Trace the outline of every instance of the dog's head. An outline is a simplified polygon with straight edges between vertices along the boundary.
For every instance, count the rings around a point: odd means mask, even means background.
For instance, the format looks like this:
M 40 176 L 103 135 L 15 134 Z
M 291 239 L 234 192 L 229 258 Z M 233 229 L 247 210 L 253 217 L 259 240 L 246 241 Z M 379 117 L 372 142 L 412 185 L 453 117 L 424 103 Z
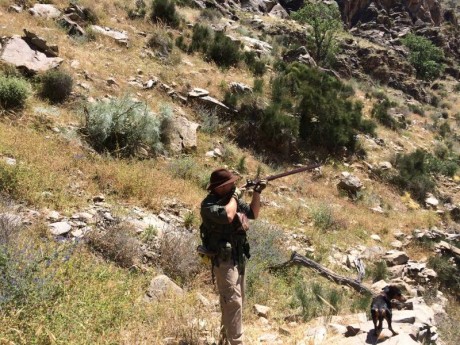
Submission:
M 383 291 L 389 300 L 391 300 L 395 299 L 401 302 L 405 302 L 407 300 L 406 299 L 402 294 L 400 289 L 396 286 L 392 285 L 389 285 L 384 288 L 383 287 Z

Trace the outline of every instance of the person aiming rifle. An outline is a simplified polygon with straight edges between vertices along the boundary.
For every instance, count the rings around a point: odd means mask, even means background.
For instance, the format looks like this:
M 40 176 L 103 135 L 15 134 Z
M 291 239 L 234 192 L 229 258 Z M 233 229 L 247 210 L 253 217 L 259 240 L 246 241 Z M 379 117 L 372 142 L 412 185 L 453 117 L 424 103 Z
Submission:
M 219 295 L 222 316 L 221 323 L 221 338 L 218 345 L 243 345 L 243 334 L 242 317 L 245 286 L 245 268 L 246 262 L 250 257 L 250 249 L 247 237 L 248 225 L 248 219 L 257 219 L 260 211 L 260 195 L 266 187 L 269 180 L 271 180 L 318 167 L 320 165 L 316 165 L 297 169 L 288 172 L 253 181 L 249 180 L 242 188 L 253 188 L 252 200 L 249 205 L 242 200 L 242 189 L 236 187 L 235 182 L 239 179 L 228 170 L 223 168 L 212 171 L 207 189 L 209 193 L 202 202 L 200 212 L 202 219 L 200 230 L 202 245 L 198 246 L 199 255 L 204 255 L 211 258 L 213 282 L 215 280 Z

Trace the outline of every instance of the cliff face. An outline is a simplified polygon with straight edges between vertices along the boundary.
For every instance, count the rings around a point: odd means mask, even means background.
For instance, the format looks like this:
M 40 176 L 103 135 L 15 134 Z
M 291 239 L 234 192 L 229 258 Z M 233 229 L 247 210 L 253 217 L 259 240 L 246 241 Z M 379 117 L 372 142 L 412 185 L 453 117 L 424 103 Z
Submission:
M 373 18 L 374 12 L 380 13 L 382 12 L 388 15 L 395 15 L 399 13 L 408 13 L 414 24 L 418 19 L 425 23 L 430 23 L 437 26 L 441 24 L 442 20 L 442 16 L 441 5 L 438 0 L 336 0 L 340 8 L 344 22 L 350 27 L 356 25 L 359 21 L 364 22 Z

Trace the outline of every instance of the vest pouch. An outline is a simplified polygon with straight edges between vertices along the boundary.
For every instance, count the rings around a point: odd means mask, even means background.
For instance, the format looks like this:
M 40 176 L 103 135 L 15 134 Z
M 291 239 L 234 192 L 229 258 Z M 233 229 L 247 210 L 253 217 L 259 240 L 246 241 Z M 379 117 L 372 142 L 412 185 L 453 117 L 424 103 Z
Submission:
M 227 261 L 231 259 L 232 257 L 232 246 L 230 242 L 225 241 L 221 241 L 220 243 L 219 241 L 219 251 L 218 256 L 221 261 Z

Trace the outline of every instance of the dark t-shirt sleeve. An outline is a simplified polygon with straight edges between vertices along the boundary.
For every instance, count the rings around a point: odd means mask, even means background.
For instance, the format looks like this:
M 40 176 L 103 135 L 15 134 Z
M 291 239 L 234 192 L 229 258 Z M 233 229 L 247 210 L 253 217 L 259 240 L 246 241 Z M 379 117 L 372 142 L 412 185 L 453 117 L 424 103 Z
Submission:
M 202 218 L 215 223 L 220 224 L 229 224 L 228 219 L 227 213 L 225 209 L 225 206 L 217 205 L 211 200 L 209 201 L 205 200 L 202 205 L 201 208 L 201 214 Z

